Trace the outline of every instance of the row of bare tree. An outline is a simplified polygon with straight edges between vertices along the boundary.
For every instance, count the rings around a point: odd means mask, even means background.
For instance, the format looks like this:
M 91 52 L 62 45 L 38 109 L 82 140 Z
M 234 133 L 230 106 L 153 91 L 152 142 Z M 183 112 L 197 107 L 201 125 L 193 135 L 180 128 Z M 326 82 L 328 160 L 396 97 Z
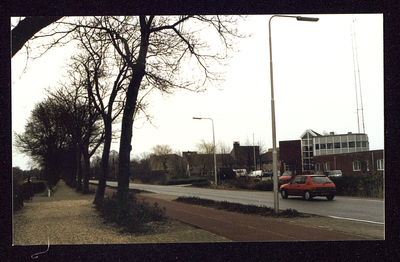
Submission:
M 214 67 L 223 65 L 234 46 L 234 39 L 241 36 L 236 29 L 239 16 L 201 16 L 195 15 L 167 16 L 141 15 L 139 16 L 72 17 L 55 17 L 47 19 L 28 17 L 18 23 L 12 30 L 13 48 L 13 56 L 24 44 L 28 49 L 44 37 L 51 40 L 41 46 L 41 55 L 51 48 L 73 42 L 77 43 L 76 53 L 70 63 L 68 78 L 54 90 L 48 90 L 49 95 L 46 101 L 37 104 L 23 134 L 17 135 L 19 147 L 55 175 L 65 159 L 74 155 L 76 162 L 78 187 L 82 187 L 80 173 L 83 179 L 83 189 L 87 188 L 90 158 L 94 151 L 101 146 L 102 150 L 102 169 L 95 201 L 103 199 L 108 167 L 108 162 L 111 142 L 113 138 L 113 125 L 119 118 L 122 128 L 117 131 L 119 135 L 118 201 L 121 216 L 125 215 L 124 206 L 128 202 L 129 168 L 133 125 L 135 117 L 140 113 L 149 118 L 143 98 L 151 91 L 157 90 L 164 94 L 172 94 L 177 88 L 198 92 L 203 91 L 210 83 L 214 84 L 223 80 L 222 73 Z M 35 136 L 41 127 L 46 132 L 46 142 Z M 79 170 L 79 160 L 84 159 L 83 172 Z M 53 122 L 46 122 L 51 115 Z M 43 123 L 42 127 L 34 123 Z M 57 141 L 53 136 L 59 136 Z

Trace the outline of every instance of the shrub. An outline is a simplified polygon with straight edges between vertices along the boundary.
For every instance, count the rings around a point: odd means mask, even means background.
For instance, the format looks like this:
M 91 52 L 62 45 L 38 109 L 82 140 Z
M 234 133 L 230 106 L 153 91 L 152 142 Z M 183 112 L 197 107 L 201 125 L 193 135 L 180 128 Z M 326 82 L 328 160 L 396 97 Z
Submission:
M 222 185 L 226 184 L 229 186 L 222 186 L 226 188 L 243 189 L 250 189 L 257 183 L 254 179 L 247 177 L 239 177 L 239 178 L 222 182 Z
M 35 194 L 45 191 L 46 187 L 46 181 L 38 180 L 27 183 L 29 182 L 23 181 L 18 183 L 18 186 L 21 194 L 24 200 L 28 200 L 32 198 L 34 195 Z
M 209 188 L 211 184 L 210 181 L 206 180 L 204 181 L 197 181 L 192 183 L 192 186 L 203 188 Z
M 107 222 L 112 222 L 122 226 L 124 231 L 130 232 L 141 233 L 153 230 L 152 229 L 151 224 L 153 222 L 164 222 L 168 219 L 165 216 L 165 208 L 161 209 L 156 202 L 152 206 L 147 202 L 138 200 L 134 194 L 129 194 L 129 200 L 126 211 L 124 217 L 119 217 L 119 211 L 117 199 L 117 195 L 115 192 L 112 197 L 108 197 L 96 203 L 96 208 L 100 211 L 101 215 L 105 220 Z
M 203 206 L 213 208 L 220 210 L 225 210 L 231 212 L 235 212 L 245 214 L 254 214 L 268 217 L 269 216 L 276 216 L 274 209 L 264 206 L 249 205 L 245 205 L 238 203 L 231 203 L 227 201 L 217 201 L 199 198 L 200 197 L 179 197 L 174 201 L 190 204 Z M 278 216 L 291 217 L 297 217 L 300 215 L 299 212 L 293 209 L 287 209 L 279 212 Z
M 228 167 L 220 167 L 217 172 L 219 181 L 220 180 L 226 180 L 236 178 L 236 174 L 233 170 L 232 168 Z
M 336 178 L 334 177 L 330 179 L 336 184 L 337 195 L 347 196 L 370 197 L 383 197 L 383 176 L 376 174 L 365 174 L 349 175 L 343 174 L 343 176 Z
M 23 206 L 24 198 L 22 185 L 16 181 L 18 180 L 14 178 L 13 185 L 13 210 L 15 211 L 20 210 Z
M 268 180 L 266 181 L 262 181 L 258 183 L 255 184 L 252 188 L 252 189 L 262 191 L 273 191 L 273 182 L 272 180 Z
M 173 179 L 166 181 L 165 185 L 171 185 L 188 184 L 199 183 L 209 181 L 205 178 L 192 177 L 190 178 L 185 178 Z

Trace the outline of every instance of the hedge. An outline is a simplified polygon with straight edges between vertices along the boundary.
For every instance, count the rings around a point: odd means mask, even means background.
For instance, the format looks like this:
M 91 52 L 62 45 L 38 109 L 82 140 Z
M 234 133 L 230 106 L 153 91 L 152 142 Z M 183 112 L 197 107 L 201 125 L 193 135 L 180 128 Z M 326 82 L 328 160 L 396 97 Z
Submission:
M 165 185 L 172 185 L 187 184 L 200 183 L 208 181 L 208 179 L 206 178 L 202 178 L 192 177 L 194 178 L 189 178 L 173 179 L 166 181 Z

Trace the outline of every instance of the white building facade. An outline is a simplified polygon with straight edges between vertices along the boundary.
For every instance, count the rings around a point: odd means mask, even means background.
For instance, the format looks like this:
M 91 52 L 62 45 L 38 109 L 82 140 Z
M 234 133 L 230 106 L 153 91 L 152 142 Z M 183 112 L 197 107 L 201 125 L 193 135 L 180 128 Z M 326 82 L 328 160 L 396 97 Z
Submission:
M 316 156 L 339 154 L 358 152 L 369 151 L 369 143 L 367 134 L 358 133 L 336 134 L 332 132 L 328 135 L 322 135 L 310 129 L 304 132 L 301 136 L 302 171 L 306 173 L 314 171 L 314 164 L 313 157 Z

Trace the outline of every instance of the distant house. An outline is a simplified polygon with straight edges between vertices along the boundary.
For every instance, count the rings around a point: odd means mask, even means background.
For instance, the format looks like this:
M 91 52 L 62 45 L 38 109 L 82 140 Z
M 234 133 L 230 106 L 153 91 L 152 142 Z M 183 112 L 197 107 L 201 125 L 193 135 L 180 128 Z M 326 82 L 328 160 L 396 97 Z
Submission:
M 199 158 L 200 158 L 198 153 L 194 151 L 188 151 L 186 152 L 182 152 L 182 165 L 184 168 L 186 175 L 191 176 L 197 176 L 201 174 L 202 170 L 202 168 L 199 163 Z
M 240 146 L 240 142 L 234 142 L 232 150 L 229 154 L 216 154 L 216 162 L 217 168 L 224 167 L 230 167 L 236 169 L 243 169 L 254 170 L 254 162 L 256 162 L 256 166 L 260 167 L 261 159 L 259 152 L 259 146 Z M 199 154 L 193 151 L 188 151 L 186 152 L 182 152 L 182 165 L 186 171 L 185 170 L 186 174 L 195 175 L 204 175 L 208 173 L 212 173 L 214 170 L 214 161 L 213 154 Z
M 249 170 L 255 170 L 257 169 L 257 165 L 260 165 L 260 153 L 259 146 L 240 146 L 240 142 L 234 142 L 232 151 L 231 151 L 230 155 L 232 156 L 233 160 L 233 167 L 241 169 L 241 168 L 245 168 Z
M 265 153 L 260 155 L 261 166 L 262 167 L 258 169 L 264 170 L 268 172 L 272 172 L 273 170 L 273 149 L 269 149 L 268 152 Z M 281 166 L 280 157 L 280 148 L 277 148 L 277 163 L 278 171 L 279 171 Z

